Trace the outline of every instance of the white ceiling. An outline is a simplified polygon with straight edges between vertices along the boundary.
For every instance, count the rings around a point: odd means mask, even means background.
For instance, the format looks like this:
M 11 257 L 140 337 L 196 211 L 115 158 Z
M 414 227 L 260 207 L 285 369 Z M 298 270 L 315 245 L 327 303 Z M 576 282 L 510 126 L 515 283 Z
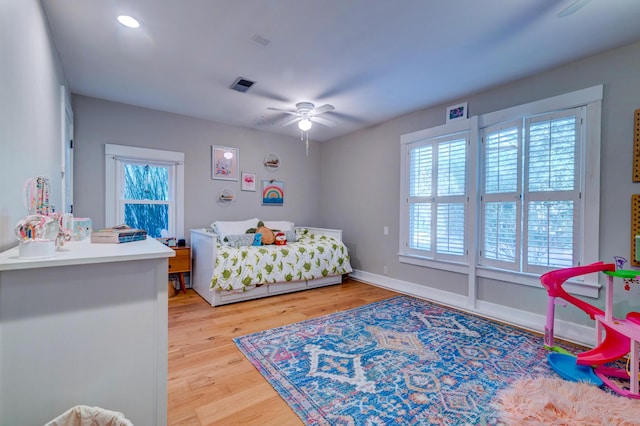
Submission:
M 41 0 L 72 92 L 78 94 L 197 117 L 238 126 L 291 135 L 299 135 L 296 125 L 282 127 L 278 121 L 289 116 L 266 109 L 270 107 L 289 109 L 300 101 L 335 105 L 335 111 L 321 115 L 338 123 L 334 129 L 315 124 L 309 138 L 324 141 L 437 103 L 462 101 L 464 96 L 505 82 L 517 79 L 608 49 L 640 40 L 640 0 L 588 0 L 580 10 L 560 19 L 557 14 L 577 0 L 154 0 Z M 121 26 L 115 19 L 123 13 L 139 19 L 141 26 L 137 31 Z M 238 76 L 257 82 L 246 94 L 229 88 Z M 254 40 L 257 36 L 270 42 L 266 45 Z

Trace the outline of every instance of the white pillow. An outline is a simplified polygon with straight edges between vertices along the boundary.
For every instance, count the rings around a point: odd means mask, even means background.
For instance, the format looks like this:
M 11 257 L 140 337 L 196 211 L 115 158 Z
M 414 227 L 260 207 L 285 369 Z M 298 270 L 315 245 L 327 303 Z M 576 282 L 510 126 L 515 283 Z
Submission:
M 283 232 L 285 231 L 292 230 L 294 227 L 294 223 L 289 221 L 263 221 L 264 225 L 268 228 L 272 230 L 278 230 Z
M 245 234 L 248 229 L 252 228 L 256 228 L 259 220 L 258 218 L 255 218 L 242 221 L 214 221 L 212 224 L 212 228 L 219 237 L 222 242 L 224 239 L 227 235 L 234 235 Z

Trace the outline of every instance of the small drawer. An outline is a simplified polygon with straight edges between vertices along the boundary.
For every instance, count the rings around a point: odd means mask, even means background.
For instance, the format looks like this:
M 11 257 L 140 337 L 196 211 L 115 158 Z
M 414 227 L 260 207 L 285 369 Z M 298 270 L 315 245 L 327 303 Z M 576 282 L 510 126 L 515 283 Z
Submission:
M 169 273 L 190 272 L 190 248 L 181 248 L 175 250 L 177 256 L 169 258 L 169 263 L 168 269 Z

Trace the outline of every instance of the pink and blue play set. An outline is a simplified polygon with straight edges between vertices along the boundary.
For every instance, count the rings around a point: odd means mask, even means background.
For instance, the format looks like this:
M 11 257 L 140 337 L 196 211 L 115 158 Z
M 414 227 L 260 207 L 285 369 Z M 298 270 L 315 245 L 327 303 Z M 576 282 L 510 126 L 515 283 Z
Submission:
M 640 312 L 628 312 L 624 318 L 613 317 L 613 300 L 614 278 L 623 279 L 627 290 L 629 282 L 640 279 L 640 271 L 619 269 L 612 263 L 597 262 L 592 264 L 555 270 L 543 274 L 540 279 L 548 294 L 547 315 L 544 340 L 545 346 L 552 351 L 547 357 L 550 365 L 560 376 L 568 380 L 589 382 L 598 386 L 605 385 L 620 395 L 640 400 L 639 381 Z M 592 349 L 574 356 L 554 345 L 554 325 L 555 305 L 559 303 L 568 302 L 580 309 L 596 321 L 596 346 Z M 566 292 L 562 286 L 568 279 L 592 273 L 604 273 L 607 277 L 605 307 L 604 311 Z M 626 368 L 619 368 L 620 362 L 628 355 Z

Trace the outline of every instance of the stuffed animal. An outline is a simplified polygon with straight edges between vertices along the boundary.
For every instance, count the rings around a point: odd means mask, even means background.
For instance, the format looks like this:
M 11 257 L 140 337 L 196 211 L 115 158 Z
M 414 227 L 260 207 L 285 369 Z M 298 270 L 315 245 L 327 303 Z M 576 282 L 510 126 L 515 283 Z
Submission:
M 275 244 L 278 245 L 286 245 L 287 241 L 286 235 L 282 232 L 278 232 L 275 236 Z
M 257 228 L 262 227 L 264 227 L 264 222 L 260 220 L 257 224 L 257 227 L 254 227 L 247 229 L 245 233 L 250 234 L 254 234 L 257 232 Z
M 263 245 L 269 245 L 274 243 L 275 241 L 275 237 L 274 232 L 270 229 L 264 226 L 262 226 L 256 229 L 256 236 L 258 233 L 262 235 L 262 237 L 261 241 Z
M 256 246 L 261 246 L 262 244 L 262 234 L 260 233 L 256 233 L 254 238 L 253 245 Z

